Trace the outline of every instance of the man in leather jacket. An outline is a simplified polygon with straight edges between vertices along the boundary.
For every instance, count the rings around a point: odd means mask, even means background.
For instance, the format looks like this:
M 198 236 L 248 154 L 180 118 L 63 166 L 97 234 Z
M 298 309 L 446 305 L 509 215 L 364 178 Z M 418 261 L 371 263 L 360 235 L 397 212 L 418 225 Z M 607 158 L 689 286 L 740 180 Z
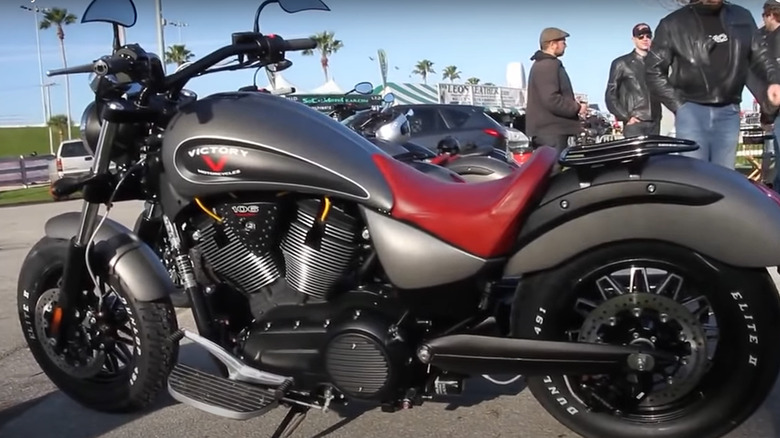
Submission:
M 736 152 L 739 136 L 741 95 L 750 69 L 755 69 L 768 79 L 767 97 L 772 104 L 780 103 L 780 72 L 762 39 L 756 33 L 757 27 L 751 13 L 744 8 L 721 0 L 692 0 L 691 4 L 682 7 L 663 18 L 656 29 L 654 41 L 646 59 L 646 82 L 652 96 L 660 101 L 675 114 L 676 137 L 691 139 L 697 142 L 701 148 L 685 154 L 734 169 Z
M 633 137 L 643 135 L 660 134 L 661 104 L 656 100 L 651 100 L 645 81 L 645 66 L 644 59 L 651 45 L 652 33 L 650 26 L 644 23 L 638 23 L 632 30 L 633 42 L 636 48 L 631 52 L 617 58 L 611 64 L 608 82 L 605 94 L 605 100 L 607 108 L 619 121 L 623 122 L 623 133 L 625 137 Z
M 760 71 L 752 69 L 749 74 L 747 85 L 761 106 L 761 120 L 762 126 L 766 132 L 771 132 L 774 137 L 774 149 L 776 174 L 772 184 L 775 191 L 780 191 L 780 145 L 778 141 L 780 137 L 780 112 L 778 106 L 772 104 L 768 101 L 766 92 L 767 86 L 767 78 L 762 75 Z M 767 0 L 763 7 L 762 18 L 765 25 L 758 30 L 758 35 L 764 39 L 771 57 L 780 63 L 780 0 Z

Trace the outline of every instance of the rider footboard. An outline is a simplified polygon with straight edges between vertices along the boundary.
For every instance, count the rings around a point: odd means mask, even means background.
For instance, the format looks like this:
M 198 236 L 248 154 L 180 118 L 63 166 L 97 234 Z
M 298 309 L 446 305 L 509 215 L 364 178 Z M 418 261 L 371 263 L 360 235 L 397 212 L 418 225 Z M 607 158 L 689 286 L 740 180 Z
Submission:
M 694 141 L 659 135 L 646 136 L 634 137 L 588 145 L 572 146 L 564 150 L 559 159 L 560 164 L 566 167 L 579 168 L 587 168 L 611 164 L 622 164 L 642 162 L 651 156 L 691 151 L 700 148 Z

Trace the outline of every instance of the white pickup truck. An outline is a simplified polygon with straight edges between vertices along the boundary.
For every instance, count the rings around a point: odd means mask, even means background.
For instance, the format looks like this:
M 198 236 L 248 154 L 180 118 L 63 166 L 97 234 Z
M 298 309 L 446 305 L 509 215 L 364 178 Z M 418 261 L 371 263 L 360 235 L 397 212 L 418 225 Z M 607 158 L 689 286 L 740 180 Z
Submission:
M 93 153 L 84 143 L 81 139 L 74 139 L 61 142 L 57 150 L 54 160 L 50 161 L 49 166 L 49 174 L 51 184 L 64 177 L 75 177 L 87 174 L 91 169 L 93 161 Z M 62 200 L 56 198 L 54 200 Z

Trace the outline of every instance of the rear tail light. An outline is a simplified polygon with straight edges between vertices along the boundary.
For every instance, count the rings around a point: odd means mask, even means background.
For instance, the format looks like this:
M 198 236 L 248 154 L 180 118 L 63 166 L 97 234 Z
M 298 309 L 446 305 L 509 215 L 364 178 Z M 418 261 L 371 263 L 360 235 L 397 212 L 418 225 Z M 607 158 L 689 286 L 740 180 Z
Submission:
M 63 171 L 62 160 L 59 158 L 57 158 L 56 161 L 56 167 L 58 172 L 62 172 Z
M 529 148 L 524 148 L 528 150 L 520 151 L 515 150 L 511 152 L 513 158 L 516 163 L 521 166 L 527 161 L 532 157 L 533 150 Z
M 505 137 L 499 131 L 491 128 L 487 128 L 483 130 L 483 132 L 491 136 L 496 137 Z

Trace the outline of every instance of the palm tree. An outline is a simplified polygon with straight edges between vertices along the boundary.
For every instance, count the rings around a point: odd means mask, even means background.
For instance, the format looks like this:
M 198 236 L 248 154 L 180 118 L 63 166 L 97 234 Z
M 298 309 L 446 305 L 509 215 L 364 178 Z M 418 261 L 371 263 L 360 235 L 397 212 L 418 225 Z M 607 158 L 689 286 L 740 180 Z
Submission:
M 471 77 L 466 80 L 467 84 L 475 85 L 479 84 L 480 80 L 480 79 L 475 77 Z
M 326 82 L 330 81 L 329 70 L 329 58 L 344 46 L 342 40 L 335 39 L 335 34 L 331 31 L 324 31 L 309 37 L 317 42 L 317 50 L 320 55 L 321 64 Z M 310 56 L 314 54 L 314 50 L 305 50 L 302 55 Z
M 51 28 L 53 26 L 56 30 L 56 34 L 59 40 L 63 65 L 67 69 L 67 62 L 64 39 L 65 37 L 64 26 L 72 24 L 76 22 L 77 16 L 71 13 L 65 8 L 50 8 L 44 10 L 43 19 L 39 24 L 39 28 L 43 30 Z M 67 125 L 72 127 L 71 118 L 70 91 L 70 85 L 69 76 L 65 74 L 66 94 L 66 109 Z M 71 130 L 67 129 L 68 135 L 68 139 L 72 138 Z
M 176 44 L 169 46 L 165 54 L 165 60 L 166 64 L 176 64 L 178 68 L 178 66 L 190 61 L 195 55 L 183 44 Z
M 70 131 L 69 127 L 70 127 L 69 121 L 66 115 L 61 114 L 57 114 L 50 117 L 47 124 L 51 128 L 55 130 L 58 134 L 60 143 L 64 140 L 65 132 Z
M 460 71 L 458 71 L 457 67 L 453 65 L 454 66 L 448 66 L 443 70 L 442 79 L 447 80 L 448 78 L 452 84 L 453 80 L 460 79 Z
M 436 73 L 433 67 L 434 63 L 431 61 L 426 59 L 422 59 L 424 60 L 418 61 L 412 73 L 421 76 L 425 84 L 427 84 L 427 79 L 428 75 Z

